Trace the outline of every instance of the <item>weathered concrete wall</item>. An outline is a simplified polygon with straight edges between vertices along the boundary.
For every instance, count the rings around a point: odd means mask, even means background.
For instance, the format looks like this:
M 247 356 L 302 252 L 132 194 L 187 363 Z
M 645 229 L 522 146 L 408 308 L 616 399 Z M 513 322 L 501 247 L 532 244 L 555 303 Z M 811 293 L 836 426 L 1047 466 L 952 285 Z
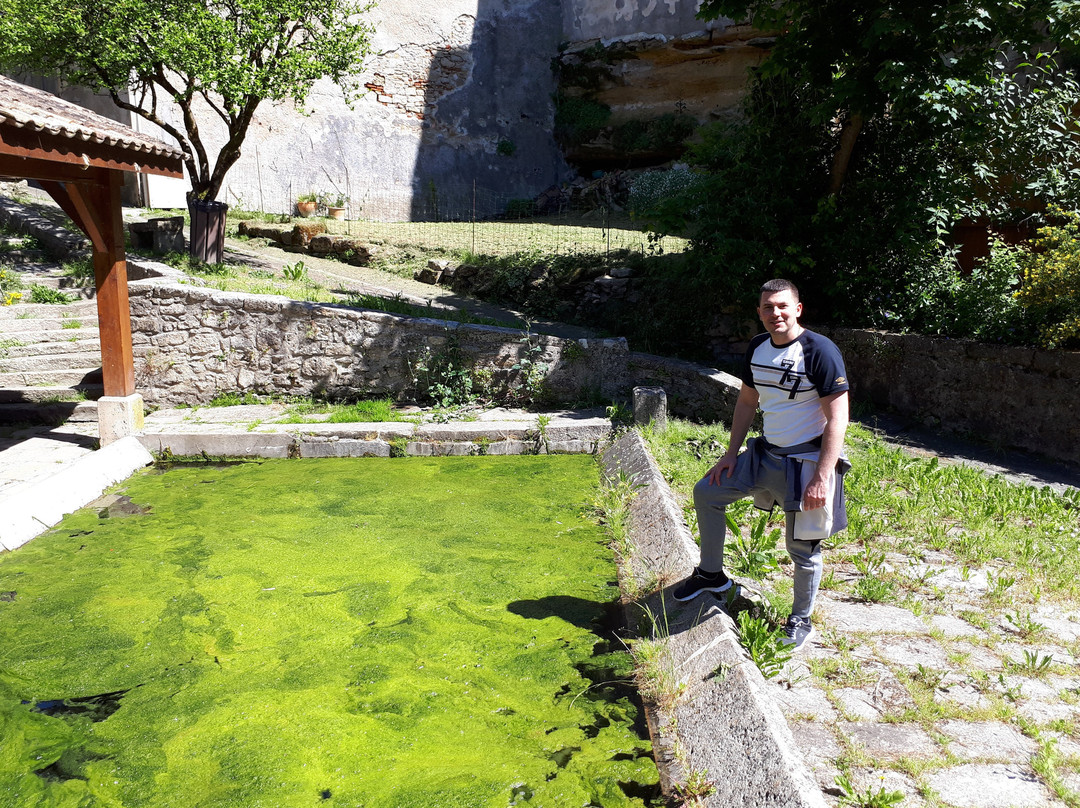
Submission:
M 623 339 L 575 341 L 535 334 L 530 344 L 541 349 L 531 353 L 520 331 L 408 317 L 346 307 L 293 301 L 283 297 L 230 293 L 154 280 L 129 284 L 137 387 L 148 404 L 204 403 L 225 392 L 248 392 L 357 398 L 386 395 L 405 398 L 417 390 L 417 367 L 450 349 L 460 353 L 461 364 L 488 375 L 495 391 L 520 382 L 521 373 L 512 367 L 527 356 L 537 369 L 543 364 L 547 389 L 556 400 L 566 402 L 595 397 L 615 398 L 626 386 L 626 343 Z
M 862 330 L 821 328 L 843 350 L 854 397 L 915 417 L 937 430 L 974 436 L 1008 448 L 1022 449 L 1070 462 L 1080 462 L 1080 424 L 1071 412 L 1080 380 L 1080 352 L 1046 351 L 1029 348 L 991 345 L 973 341 L 894 334 Z
M 476 216 L 502 212 L 510 198 L 530 198 L 573 175 L 553 137 L 555 78 L 551 65 L 561 46 L 600 39 L 638 41 L 641 54 L 616 66 L 616 79 L 603 96 L 619 117 L 649 117 L 673 111 L 677 102 L 701 120 L 738 102 L 747 66 L 760 60 L 762 52 L 745 41 L 750 34 L 724 20 L 707 24 L 695 18 L 698 0 L 444 0 L 438 3 L 384 0 L 368 16 L 375 30 L 373 48 L 360 77 L 370 91 L 350 109 L 337 87 L 326 81 L 315 85 L 304 111 L 289 103 L 262 105 L 254 116 L 240 159 L 231 170 L 219 198 L 231 205 L 291 214 L 298 195 L 312 191 L 344 194 L 353 200 L 349 216 L 390 220 L 434 218 L 473 216 L 473 183 L 482 192 L 476 196 Z M 156 206 L 183 205 L 187 182 L 148 176 L 149 204 Z M 201 132 L 214 156 L 226 137 L 223 124 L 207 106 L 199 114 Z M 77 99 L 116 117 L 130 118 L 103 99 L 85 93 Z M 138 118 L 131 125 L 168 140 L 169 135 Z M 175 109 L 169 119 L 181 121 Z

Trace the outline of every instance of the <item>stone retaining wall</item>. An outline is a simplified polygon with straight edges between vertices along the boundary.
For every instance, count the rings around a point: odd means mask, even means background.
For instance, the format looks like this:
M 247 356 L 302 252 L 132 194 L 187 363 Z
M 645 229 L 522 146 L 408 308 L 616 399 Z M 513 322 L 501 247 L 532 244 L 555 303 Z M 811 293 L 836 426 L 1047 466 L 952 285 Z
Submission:
M 1070 406 L 1080 382 L 1080 352 L 1043 351 L 1028 347 L 1000 346 L 968 340 L 938 338 L 839 328 L 819 329 L 839 345 L 844 354 L 855 400 L 863 400 L 915 418 L 935 429 L 969 435 L 1008 448 L 1017 448 L 1073 463 L 1080 461 L 1080 423 L 1071 417 Z
M 698 803 L 709 808 L 826 808 L 825 800 L 802 759 L 785 718 L 766 689 L 762 675 L 744 653 L 735 636 L 733 620 L 710 593 L 683 604 L 672 599 L 670 588 L 689 573 L 697 560 L 698 550 L 681 514 L 681 508 L 639 434 L 631 431 L 620 436 L 600 457 L 609 484 L 629 477 L 637 489 L 630 503 L 629 547 L 619 560 L 619 584 L 629 600 L 627 615 L 635 635 L 665 641 L 674 703 L 666 707 L 650 707 L 655 756 L 666 791 L 685 785 L 691 774 L 704 775 L 716 790 Z M 655 588 L 657 581 L 663 587 L 639 601 L 632 600 L 639 591 Z M 651 631 L 642 617 L 647 614 L 657 616 Z
M 402 316 L 344 306 L 293 301 L 283 297 L 223 292 L 175 283 L 147 280 L 129 284 L 137 387 L 150 404 L 205 403 L 223 393 L 256 393 L 356 398 L 388 395 L 405 399 L 418 392 L 418 368 L 452 352 L 457 354 L 459 366 L 471 368 L 497 392 L 517 389 L 531 373 L 542 374 L 544 391 L 558 403 L 620 398 L 628 388 L 626 343 L 624 339 L 570 340 L 500 328 Z

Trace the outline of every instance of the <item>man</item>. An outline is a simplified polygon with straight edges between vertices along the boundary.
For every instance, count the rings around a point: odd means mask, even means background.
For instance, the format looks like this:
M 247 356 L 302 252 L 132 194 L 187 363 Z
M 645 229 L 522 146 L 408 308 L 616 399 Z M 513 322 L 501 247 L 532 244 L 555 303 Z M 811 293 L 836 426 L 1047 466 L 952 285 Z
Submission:
M 752 339 L 744 360 L 742 384 L 733 415 L 730 444 L 726 452 L 694 488 L 694 501 L 701 536 L 701 559 L 691 576 L 676 587 L 672 596 L 681 601 L 691 600 L 703 592 L 725 592 L 732 584 L 723 571 L 723 551 L 726 532 L 726 506 L 746 496 L 754 497 L 756 507 L 769 510 L 779 503 L 786 511 L 786 546 L 794 566 L 794 593 L 792 610 L 784 628 L 786 642 L 800 648 L 813 632 L 811 616 L 822 573 L 821 541 L 846 527 L 842 477 L 849 465 L 843 455 L 843 443 L 848 421 L 848 384 L 840 351 L 832 341 L 801 326 L 802 306 L 796 286 L 788 280 L 775 279 L 761 286 L 758 314 L 767 332 Z M 749 440 L 746 452 L 738 453 L 760 406 L 763 414 L 764 437 Z

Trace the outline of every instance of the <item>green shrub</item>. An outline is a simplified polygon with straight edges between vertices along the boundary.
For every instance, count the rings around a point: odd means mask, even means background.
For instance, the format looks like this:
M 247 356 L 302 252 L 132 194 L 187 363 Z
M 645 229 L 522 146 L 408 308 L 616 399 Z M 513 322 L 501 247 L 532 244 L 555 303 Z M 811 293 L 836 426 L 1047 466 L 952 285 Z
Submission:
M 1037 343 L 1043 348 L 1066 348 L 1080 346 L 1080 212 L 1054 208 L 1050 211 L 1058 220 L 1039 229 L 1035 243 L 1037 251 L 1031 255 L 1024 272 L 1024 283 L 1016 298 L 1032 322 L 1038 323 Z
M 532 217 L 536 215 L 537 209 L 535 200 L 528 198 L 517 198 L 508 200 L 506 211 L 506 217 L 512 219 L 520 219 Z
M 611 109 L 606 105 L 590 99 L 558 96 L 554 123 L 556 137 L 563 142 L 572 145 L 578 145 L 595 139 L 607 125 L 611 115 Z
M 71 297 L 58 289 L 40 284 L 33 284 L 30 288 L 30 303 L 58 304 L 70 304 L 73 300 Z

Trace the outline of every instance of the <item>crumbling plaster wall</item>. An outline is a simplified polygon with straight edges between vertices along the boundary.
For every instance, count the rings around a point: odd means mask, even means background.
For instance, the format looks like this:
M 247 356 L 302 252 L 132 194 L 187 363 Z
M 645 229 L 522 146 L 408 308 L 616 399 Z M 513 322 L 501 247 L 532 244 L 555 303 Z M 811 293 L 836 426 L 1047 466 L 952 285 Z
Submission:
M 352 199 L 351 216 L 382 219 L 424 218 L 424 206 L 434 191 L 448 198 L 459 188 L 497 189 L 505 198 L 532 196 L 570 173 L 552 136 L 554 77 L 549 65 L 562 37 L 560 13 L 544 0 L 444 0 L 438 3 L 420 3 L 415 0 L 384 0 L 369 14 L 376 33 L 360 81 L 368 90 L 350 109 L 338 88 L 326 80 L 315 85 L 304 111 L 290 103 L 262 105 L 256 113 L 240 159 L 228 176 L 220 198 L 230 204 L 291 213 L 297 196 L 308 191 L 341 192 Z M 513 154 L 496 153 L 503 141 L 513 146 Z M 217 144 L 225 135 L 220 127 L 208 136 Z
M 500 212 L 509 198 L 530 197 L 573 176 L 553 135 L 555 77 L 550 65 L 562 48 L 598 39 L 643 42 L 645 55 L 619 65 L 617 86 L 608 87 L 605 102 L 631 116 L 668 113 L 679 100 L 703 121 L 718 108 L 730 107 L 744 81 L 746 58 L 731 59 L 736 48 L 746 49 L 744 32 L 725 21 L 707 24 L 696 19 L 697 0 L 484 0 L 443 0 L 437 4 L 410 0 L 382 0 L 369 15 L 376 34 L 360 80 L 369 91 L 350 108 L 337 87 L 325 80 L 314 87 L 304 111 L 289 103 L 261 105 L 255 116 L 240 159 L 230 172 L 219 198 L 231 205 L 292 213 L 297 195 L 310 191 L 341 192 L 352 199 L 351 216 L 380 219 L 429 218 L 432 195 L 441 197 L 440 217 L 471 215 L 473 183 L 480 192 L 478 215 Z M 153 205 L 182 204 L 184 184 L 150 180 Z M 224 131 L 207 113 L 202 133 L 215 145 L 223 142 Z M 759 48 L 746 51 L 752 61 L 760 58 Z M 470 210 L 452 208 L 456 197 Z

